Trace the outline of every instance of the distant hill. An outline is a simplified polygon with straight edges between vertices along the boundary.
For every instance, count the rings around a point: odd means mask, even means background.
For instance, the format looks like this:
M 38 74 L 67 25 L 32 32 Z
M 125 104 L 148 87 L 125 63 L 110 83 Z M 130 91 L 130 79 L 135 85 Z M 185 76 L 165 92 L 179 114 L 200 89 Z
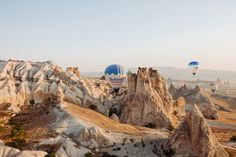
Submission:
M 205 80 L 214 81 L 218 78 L 222 81 L 228 81 L 232 83 L 236 83 L 236 71 L 227 71 L 209 70 L 205 70 L 203 69 L 198 72 L 195 79 Z M 169 78 L 179 80 L 194 80 L 189 70 L 189 69 L 180 68 L 170 67 L 154 67 L 154 69 L 157 69 L 161 75 L 162 74 L 166 79 Z M 101 77 L 103 74 L 103 72 L 82 72 L 82 75 L 90 77 Z M 137 71 L 137 68 L 129 68 L 130 71 L 135 72 Z

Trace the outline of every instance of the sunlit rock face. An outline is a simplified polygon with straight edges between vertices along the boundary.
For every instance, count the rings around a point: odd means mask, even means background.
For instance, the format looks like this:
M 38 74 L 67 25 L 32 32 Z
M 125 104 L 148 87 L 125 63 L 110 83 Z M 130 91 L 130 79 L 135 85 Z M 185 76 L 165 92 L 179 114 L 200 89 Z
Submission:
M 135 125 L 145 126 L 151 124 L 157 127 L 168 127 L 172 126 L 171 119 L 171 115 L 173 111 L 172 108 L 172 102 L 173 104 L 172 98 L 168 90 L 164 79 L 156 70 L 144 68 L 139 68 L 137 74 L 128 73 L 128 91 L 126 97 L 124 98 L 123 109 L 121 112 L 121 120 L 123 123 L 127 123 Z
M 72 72 L 73 73 L 78 77 L 82 76 L 81 75 L 79 70 L 78 67 L 69 67 L 65 70 L 68 72 Z
M 17 149 L 5 146 L 0 146 L 0 156 L 3 157 L 43 157 L 47 155 L 47 153 L 42 151 L 21 151 Z
M 117 155 L 134 157 L 139 156 L 163 156 L 172 150 L 175 150 L 176 155 L 184 154 L 199 156 L 228 156 L 212 134 L 199 110 L 194 106 L 193 110 L 189 110 L 185 118 L 173 135 L 170 136 L 171 132 L 165 129 L 152 129 L 122 124 L 118 122 L 154 128 L 162 127 L 169 129 L 173 129 L 173 124 L 178 124 L 185 117 L 185 97 L 187 102 L 199 102 L 198 106 L 202 106 L 201 102 L 208 103 L 205 93 L 199 88 L 190 91 L 185 87 L 182 89 L 174 89 L 170 90 L 174 97 L 174 102 L 166 86 L 165 80 L 156 70 L 144 68 L 139 68 L 137 74 L 128 73 L 128 85 L 123 86 L 118 93 L 111 93 L 112 90 L 108 83 L 104 80 L 93 78 L 87 78 L 80 75 L 78 68 L 69 68 L 65 71 L 61 68 L 51 62 L 34 62 L 12 61 L 0 61 L 0 110 L 4 119 L 14 118 L 19 121 L 28 120 L 25 125 L 29 134 L 35 128 L 40 129 L 46 129 L 45 133 L 38 137 L 40 140 L 34 148 L 41 151 L 23 151 L 5 146 L 0 140 L 0 156 L 22 156 L 26 157 L 37 156 L 45 156 L 49 152 L 39 145 L 55 146 L 59 146 L 55 152 L 58 157 L 62 156 L 81 157 L 90 152 L 97 155 L 107 151 L 111 154 Z M 214 115 L 211 111 L 206 109 L 202 113 Z M 115 151 L 119 147 L 123 151 Z M 176 123 L 176 116 L 178 119 L 178 123 Z
M 173 86 L 171 86 L 169 90 L 173 98 L 173 99 L 177 99 L 180 97 L 186 98 L 185 99 L 187 105 L 186 108 L 187 111 L 189 106 L 191 107 L 194 103 L 195 104 L 197 105 L 204 116 L 205 118 L 212 119 L 218 119 L 219 117 L 219 115 L 217 109 L 215 105 L 209 96 L 204 90 L 197 86 L 197 87 L 193 89 L 189 89 L 185 86 L 182 87 L 177 89 Z
M 183 97 L 179 97 L 173 104 L 173 114 L 176 116 L 180 119 L 184 116 L 185 116 L 186 112 L 185 114 L 185 107 L 186 103 L 184 98 Z
M 88 107 L 95 106 L 96 110 L 104 114 L 104 115 L 108 115 L 110 106 L 115 102 L 110 92 L 110 87 L 106 81 L 97 79 L 91 79 L 80 76 L 79 68 L 70 67 L 65 71 L 60 67 L 50 62 L 32 62 L 16 61 L 10 60 L 12 61 L 0 61 L 0 104 L 8 103 L 21 106 L 30 104 L 32 105 L 40 103 L 55 98 L 71 102 L 81 106 Z
M 174 132 L 165 144 L 164 149 L 166 153 L 173 153 L 175 157 L 176 156 L 189 156 L 210 157 L 228 157 L 228 154 L 224 149 L 219 143 L 211 130 L 208 125 L 202 114 L 196 105 L 193 105 L 192 107 L 179 126 Z

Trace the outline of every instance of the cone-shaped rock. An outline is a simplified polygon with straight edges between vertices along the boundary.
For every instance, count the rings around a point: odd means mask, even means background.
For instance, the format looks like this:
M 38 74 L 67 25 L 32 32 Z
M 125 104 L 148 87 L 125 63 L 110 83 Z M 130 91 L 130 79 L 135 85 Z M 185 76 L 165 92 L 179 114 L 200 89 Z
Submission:
M 150 125 L 158 127 L 168 127 L 172 126 L 171 120 L 172 106 L 173 101 L 171 96 L 166 86 L 164 78 L 158 74 L 156 70 L 144 68 L 139 68 L 137 74 L 128 73 L 128 93 L 124 100 L 124 104 L 122 113 L 121 118 L 122 123 L 126 123 L 143 126 Z
M 196 105 L 193 105 L 192 109 L 191 110 L 186 116 L 174 133 L 168 140 L 164 147 L 165 153 L 166 154 L 171 153 L 176 155 L 174 156 L 189 156 L 210 157 L 228 157 L 228 154 L 224 149 L 219 143 L 211 130 L 208 125 L 202 114 Z

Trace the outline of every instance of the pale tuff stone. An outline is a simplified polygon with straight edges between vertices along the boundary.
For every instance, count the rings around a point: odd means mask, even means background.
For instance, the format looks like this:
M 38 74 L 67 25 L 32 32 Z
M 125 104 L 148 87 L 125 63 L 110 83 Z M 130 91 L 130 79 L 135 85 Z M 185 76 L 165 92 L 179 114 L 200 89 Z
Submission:
M 189 104 L 186 106 L 188 109 L 188 105 L 190 105 L 191 107 L 194 103 L 195 104 L 197 105 L 204 116 L 205 118 L 212 119 L 218 119 L 219 117 L 219 115 L 215 105 L 212 101 L 211 99 L 205 91 L 199 87 L 198 86 L 194 89 L 189 89 L 185 86 L 181 87 L 182 88 L 177 89 L 173 86 L 171 86 L 169 90 L 171 94 L 174 99 L 179 99 L 177 98 L 181 97 L 185 98 L 186 103 Z
M 165 144 L 164 149 L 167 153 L 168 152 L 174 151 L 175 156 L 189 156 L 210 157 L 228 157 L 228 154 L 224 149 L 219 143 L 211 130 L 208 125 L 202 114 L 196 105 L 193 105 L 189 112 L 185 117 L 184 119 Z
M 172 126 L 171 120 L 172 110 L 172 102 L 173 104 L 172 98 L 166 86 L 164 78 L 158 74 L 156 70 L 144 68 L 139 68 L 137 74 L 128 73 L 128 92 L 124 100 L 123 104 L 123 108 L 121 112 L 121 122 L 136 125 L 145 126 L 151 124 L 157 127 L 168 127 Z

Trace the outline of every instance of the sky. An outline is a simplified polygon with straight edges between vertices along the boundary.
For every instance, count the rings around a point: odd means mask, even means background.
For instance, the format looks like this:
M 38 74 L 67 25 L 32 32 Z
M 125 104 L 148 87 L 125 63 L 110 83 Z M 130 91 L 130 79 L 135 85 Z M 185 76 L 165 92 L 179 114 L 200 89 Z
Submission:
M 164 66 L 187 68 L 188 61 L 197 60 L 201 63 L 201 68 L 206 69 L 236 71 L 236 0 L 118 0 L 0 0 L 0 59 L 14 59 L 38 61 L 44 61 L 51 60 L 63 67 L 72 66 L 77 66 L 82 72 L 97 71 L 103 71 L 106 66 L 115 63 L 124 65 L 126 67 L 147 66 L 145 67 Z

